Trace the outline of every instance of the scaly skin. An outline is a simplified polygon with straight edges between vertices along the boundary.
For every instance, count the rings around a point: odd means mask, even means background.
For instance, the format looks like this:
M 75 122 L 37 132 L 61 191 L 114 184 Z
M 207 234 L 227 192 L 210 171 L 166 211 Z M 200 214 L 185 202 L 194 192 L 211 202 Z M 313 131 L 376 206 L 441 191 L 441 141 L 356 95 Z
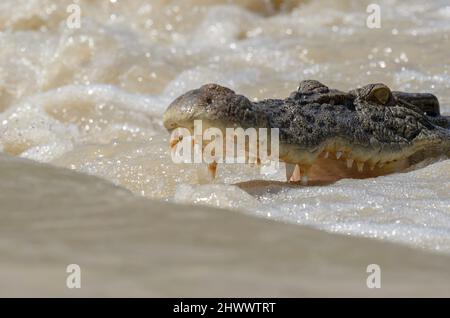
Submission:
M 371 177 L 399 171 L 425 159 L 443 156 L 450 156 L 450 117 L 441 116 L 437 99 L 433 94 L 393 92 L 384 84 L 372 84 L 347 92 L 330 89 L 318 81 L 307 80 L 300 83 L 298 90 L 285 100 L 271 99 L 253 102 L 227 88 L 214 84 L 205 85 L 198 89 L 187 92 L 175 100 L 164 113 L 164 125 L 170 131 L 179 127 L 192 128 L 195 120 L 200 119 L 212 126 L 220 128 L 231 127 L 280 128 L 280 160 L 293 165 L 288 168 L 288 174 L 292 174 L 291 181 L 298 181 L 301 174 L 308 174 L 318 180 L 334 180 L 346 177 Z

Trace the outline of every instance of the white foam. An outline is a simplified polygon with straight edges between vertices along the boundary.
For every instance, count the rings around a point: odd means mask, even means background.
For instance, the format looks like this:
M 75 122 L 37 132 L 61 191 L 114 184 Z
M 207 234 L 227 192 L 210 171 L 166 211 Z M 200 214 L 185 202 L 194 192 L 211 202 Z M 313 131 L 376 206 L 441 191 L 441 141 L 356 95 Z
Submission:
M 344 180 L 330 186 L 293 188 L 281 183 L 282 173 L 272 176 L 278 182 L 268 183 L 269 176 L 260 175 L 258 167 L 220 166 L 214 186 L 199 185 L 196 175 L 201 167 L 194 165 L 175 165 L 169 158 L 167 134 L 162 125 L 162 113 L 171 101 L 184 92 L 210 82 L 222 84 L 254 99 L 288 96 L 302 79 L 313 78 L 338 89 L 347 90 L 372 82 L 383 82 L 397 90 L 432 92 L 439 97 L 443 112 L 450 112 L 450 88 L 448 54 L 450 49 L 447 1 L 379 1 L 382 11 L 382 29 L 376 30 L 366 28 L 366 7 L 356 0 L 304 2 L 300 7 L 275 14 L 274 6 L 254 0 L 247 0 L 236 6 L 221 0 L 208 1 L 208 6 L 199 6 L 197 0 L 190 0 L 169 4 L 165 1 L 129 1 L 105 2 L 79 1 L 82 11 L 82 28 L 68 29 L 66 7 L 73 1 L 54 1 L 2 0 L 0 6 L 0 49 L 0 150 L 9 154 L 47 162 L 103 177 L 140 195 L 179 202 L 198 203 L 246 211 L 251 214 L 289 222 L 305 224 L 349 235 L 359 235 L 399 242 L 428 249 L 450 252 L 449 232 L 450 226 L 450 164 L 448 160 L 409 173 L 368 180 Z M 290 8 L 294 1 L 286 1 L 281 7 Z

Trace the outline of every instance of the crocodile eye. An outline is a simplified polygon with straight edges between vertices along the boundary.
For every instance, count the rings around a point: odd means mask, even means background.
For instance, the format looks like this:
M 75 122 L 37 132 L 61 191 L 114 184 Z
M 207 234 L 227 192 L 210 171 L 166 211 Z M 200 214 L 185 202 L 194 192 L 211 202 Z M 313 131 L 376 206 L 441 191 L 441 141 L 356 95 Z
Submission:
M 370 84 L 358 89 L 348 92 L 352 95 L 359 97 L 360 99 L 376 103 L 377 104 L 388 105 L 392 101 L 393 97 L 391 90 L 385 85 L 381 83 L 377 83 L 375 84 Z
M 386 104 L 389 100 L 391 95 L 391 93 L 390 89 L 386 86 L 382 84 L 376 84 L 378 85 L 374 86 L 370 92 L 368 97 L 371 99 L 375 99 L 375 101 L 377 101 L 382 104 Z

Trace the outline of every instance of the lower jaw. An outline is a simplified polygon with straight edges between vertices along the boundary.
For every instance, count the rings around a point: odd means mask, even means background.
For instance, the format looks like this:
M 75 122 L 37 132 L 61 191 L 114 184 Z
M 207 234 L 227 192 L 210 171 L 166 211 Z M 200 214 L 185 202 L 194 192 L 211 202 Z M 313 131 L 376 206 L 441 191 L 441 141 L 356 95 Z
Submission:
M 280 161 L 286 162 L 286 182 L 299 183 L 311 185 L 332 183 L 341 179 L 348 178 L 358 179 L 371 178 L 404 171 L 411 166 L 411 161 L 408 155 L 415 154 L 411 149 L 404 149 L 403 152 L 395 153 L 390 153 L 387 155 L 376 154 L 375 156 L 356 148 L 330 146 L 324 147 L 315 154 L 307 151 L 303 151 L 282 145 L 280 151 Z M 214 162 L 208 165 L 208 172 L 211 182 L 215 177 L 218 165 Z M 173 150 L 177 142 L 176 140 L 171 146 Z M 257 163 L 261 159 L 257 156 Z M 192 144 L 194 144 L 194 139 L 192 138 Z
M 408 158 L 389 162 L 380 167 L 380 166 L 371 167 L 367 166 L 360 167 L 354 162 L 351 166 L 347 160 L 340 160 L 332 158 L 317 158 L 312 165 L 306 166 L 298 165 L 298 167 L 294 164 L 286 163 L 286 177 L 288 182 L 308 184 L 311 185 L 317 184 L 330 183 L 347 178 L 357 179 L 372 178 L 385 175 L 403 171 L 409 167 L 410 165 Z
M 336 138 L 323 144 L 314 151 L 310 151 L 298 149 L 295 145 L 282 145 L 280 148 L 280 160 L 286 162 L 286 177 L 288 182 L 302 182 L 303 184 L 328 183 L 347 178 L 361 179 L 366 178 L 372 178 L 389 174 L 403 171 L 410 167 L 414 162 L 410 157 L 419 151 L 423 147 L 419 144 L 415 144 L 395 151 L 386 151 L 380 152 L 379 150 L 366 148 L 353 145 L 344 140 Z
M 295 184 L 296 183 L 304 185 L 324 185 L 333 183 L 339 180 L 348 178 L 353 179 L 358 179 L 373 178 L 407 170 L 411 165 L 409 158 L 405 158 L 377 164 L 373 166 L 368 165 L 361 165 L 360 162 L 356 162 L 343 156 L 339 159 L 330 157 L 325 158 L 322 156 L 315 159 L 313 163 L 308 165 L 285 162 L 286 168 L 286 182 Z M 207 169 L 211 182 L 215 177 L 217 168 L 221 165 L 214 162 L 207 165 Z M 250 163 L 253 165 L 259 165 L 259 163 Z M 259 162 L 259 158 L 256 160 Z

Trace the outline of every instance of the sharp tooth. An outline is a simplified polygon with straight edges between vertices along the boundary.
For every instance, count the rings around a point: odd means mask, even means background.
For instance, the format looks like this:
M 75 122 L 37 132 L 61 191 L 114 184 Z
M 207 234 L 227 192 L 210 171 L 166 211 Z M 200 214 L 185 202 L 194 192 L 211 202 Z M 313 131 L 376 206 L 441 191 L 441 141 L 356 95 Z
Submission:
M 287 163 L 285 164 L 286 172 L 286 181 L 290 183 L 291 177 L 293 174 L 296 167 L 296 165 L 294 164 Z
M 384 162 L 379 162 L 378 165 L 378 167 L 382 168 L 384 166 Z
M 217 163 L 215 162 L 208 164 L 208 172 L 211 179 L 214 180 L 216 176 L 217 167 Z
M 364 168 L 364 162 L 357 162 L 357 168 L 359 172 L 362 172 Z
M 287 162 L 286 167 L 286 178 L 287 182 L 298 182 L 300 179 L 300 168 L 298 165 L 294 164 L 288 164 Z
M 373 171 L 375 169 L 375 165 L 370 165 L 370 170 Z
M 347 168 L 351 169 L 349 168 L 352 168 L 354 160 L 352 159 L 348 159 L 346 160 Z
M 298 182 L 300 179 L 300 169 L 299 165 L 295 165 L 295 168 L 293 173 L 290 179 L 291 182 Z
M 336 152 L 336 158 L 339 159 L 340 159 L 343 153 L 341 151 L 337 151 L 339 152 Z
M 325 152 L 324 157 L 325 159 L 329 157 L 329 152 L 327 152 L 329 151 Z
M 308 172 L 310 168 L 310 166 L 305 166 L 303 165 L 301 166 L 297 164 L 286 164 L 286 177 L 288 182 L 296 182 L 301 181 L 302 184 L 306 185 L 308 182 Z
M 197 178 L 199 183 L 202 184 L 206 184 L 211 183 L 214 181 L 216 174 L 217 164 L 215 163 L 211 163 L 213 164 L 207 164 L 203 165 L 203 163 L 197 170 Z

